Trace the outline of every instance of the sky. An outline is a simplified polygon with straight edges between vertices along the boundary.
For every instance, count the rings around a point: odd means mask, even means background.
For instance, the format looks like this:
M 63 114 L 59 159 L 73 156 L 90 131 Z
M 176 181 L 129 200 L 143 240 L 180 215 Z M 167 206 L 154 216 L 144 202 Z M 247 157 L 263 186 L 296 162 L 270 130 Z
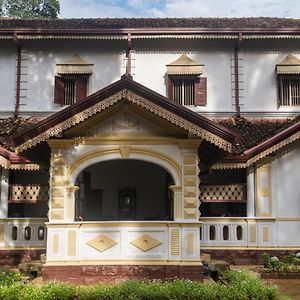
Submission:
M 295 18 L 300 18 L 300 0 L 60 0 L 61 11 L 60 18 L 117 17 L 209 17 L 257 17 L 261 16 Z

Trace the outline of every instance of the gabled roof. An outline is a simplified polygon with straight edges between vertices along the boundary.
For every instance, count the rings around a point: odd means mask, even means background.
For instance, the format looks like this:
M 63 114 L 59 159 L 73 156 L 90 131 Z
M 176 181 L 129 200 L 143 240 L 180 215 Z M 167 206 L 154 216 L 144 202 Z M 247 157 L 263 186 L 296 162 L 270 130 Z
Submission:
M 232 149 L 232 144 L 237 140 L 237 135 L 230 130 L 186 108 L 171 101 L 167 98 L 155 92 L 136 82 L 128 75 L 123 75 L 120 80 L 89 96 L 81 102 L 72 105 L 54 114 L 29 128 L 19 132 L 12 136 L 9 141 L 12 145 L 16 147 L 16 151 L 20 152 L 30 148 L 56 135 L 73 126 L 82 122 L 91 116 L 111 106 L 120 101 L 128 101 L 147 110 L 201 138 L 208 141 L 222 149 L 230 152 Z

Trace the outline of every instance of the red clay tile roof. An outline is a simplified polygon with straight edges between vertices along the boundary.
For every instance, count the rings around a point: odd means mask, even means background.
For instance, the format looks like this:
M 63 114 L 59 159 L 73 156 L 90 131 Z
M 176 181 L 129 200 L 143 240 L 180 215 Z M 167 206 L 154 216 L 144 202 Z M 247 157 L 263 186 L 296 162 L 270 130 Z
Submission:
M 240 135 L 241 137 L 239 141 L 235 146 L 235 152 L 240 155 L 244 153 L 245 151 L 250 149 L 269 139 L 300 121 L 300 115 L 293 119 L 261 120 L 253 120 L 249 119 L 232 117 L 228 119 L 224 120 L 218 120 L 217 123 L 222 125 L 230 129 Z
M 250 28 L 255 29 L 259 28 L 264 29 L 284 29 L 289 28 L 300 29 L 300 19 L 273 18 L 269 17 L 258 17 L 254 18 L 96 18 L 74 19 L 18 19 L 0 18 L 0 29 L 11 28 L 52 29 L 105 29 L 144 28 L 192 28 L 197 29 L 210 28 L 221 29 L 228 28 L 237 29 Z
M 240 136 L 239 142 L 235 144 L 235 154 L 242 155 L 246 151 L 269 139 L 300 121 L 300 115 L 292 119 L 278 119 L 274 120 L 270 119 L 266 120 L 261 119 L 261 120 L 231 117 L 227 119 L 217 120 L 213 120 L 217 123 L 231 130 Z M 41 119 L 9 118 L 0 119 L 0 144 L 6 148 L 12 150 L 6 143 L 6 139 L 11 135 L 30 127 L 30 126 L 38 123 Z
M 95 93 L 90 95 L 83 101 L 74 104 L 56 113 L 27 129 L 18 132 L 10 137 L 10 144 L 18 147 L 25 144 L 31 138 L 31 142 L 36 139 L 36 144 L 43 141 L 37 137 L 42 135 L 50 129 L 56 126 L 59 126 L 59 130 L 63 131 L 62 127 L 58 125 L 68 120 L 71 120 L 76 115 L 90 108 L 111 96 L 125 89 L 136 94 L 137 95 L 147 99 L 150 102 L 173 114 L 178 116 L 196 126 L 203 129 L 218 138 L 224 141 L 231 149 L 232 144 L 236 141 L 237 137 L 232 131 L 225 127 L 218 124 L 203 116 L 192 111 L 185 107 L 180 105 L 136 82 L 128 75 L 123 75 L 120 80 L 117 81 Z M 68 125 L 70 127 L 79 122 L 76 118 L 72 122 L 70 121 Z M 58 134 L 54 130 L 51 134 L 53 135 Z M 31 148 L 35 143 L 30 143 Z M 43 139 L 47 139 L 45 134 Z M 122 102 L 127 100 L 121 99 Z M 80 119 L 82 122 L 84 119 Z
M 5 148 L 9 149 L 8 145 L 6 143 L 6 139 L 11 135 L 34 124 L 35 124 L 39 121 L 38 119 L 28 118 L 19 118 L 9 117 L 11 118 L 6 118 L 0 119 L 0 145 L 4 146 Z

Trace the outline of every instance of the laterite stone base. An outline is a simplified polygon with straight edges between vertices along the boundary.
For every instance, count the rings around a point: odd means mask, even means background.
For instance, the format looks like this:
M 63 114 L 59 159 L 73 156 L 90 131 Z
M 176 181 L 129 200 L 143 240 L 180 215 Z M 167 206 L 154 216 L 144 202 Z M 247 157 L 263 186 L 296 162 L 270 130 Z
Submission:
M 201 254 L 205 253 L 210 255 L 212 260 L 224 260 L 231 264 L 240 265 L 259 264 L 263 264 L 264 260 L 262 256 L 263 253 L 268 253 L 272 256 L 276 256 L 280 258 L 290 253 L 296 252 L 298 251 L 286 250 L 249 250 L 245 249 L 241 250 L 232 250 L 228 249 L 224 250 L 208 249 L 201 249 Z
M 261 278 L 266 279 L 294 279 L 300 279 L 300 272 L 291 272 L 287 273 L 281 272 L 283 273 L 269 272 L 271 273 L 264 272 L 260 272 Z
M 181 278 L 200 281 L 203 281 L 203 271 L 202 266 L 168 265 L 95 265 L 73 266 L 64 265 L 66 266 L 44 266 L 42 274 L 44 280 L 54 280 L 76 284 L 94 284 L 100 282 L 120 282 L 132 279 L 140 280 L 149 279 L 170 279 Z
M 17 266 L 19 263 L 26 262 L 33 260 L 39 260 L 41 255 L 45 253 L 47 251 L 42 249 L 34 250 L 18 250 L 14 249 L 16 250 L 0 250 L 0 265 L 15 266 Z

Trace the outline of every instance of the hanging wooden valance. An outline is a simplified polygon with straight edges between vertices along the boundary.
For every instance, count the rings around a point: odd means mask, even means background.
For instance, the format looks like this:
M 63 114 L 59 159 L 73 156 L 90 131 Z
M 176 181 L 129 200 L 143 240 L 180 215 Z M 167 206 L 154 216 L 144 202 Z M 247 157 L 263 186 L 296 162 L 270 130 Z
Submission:
M 299 59 L 292 54 L 288 54 L 284 60 L 280 63 L 276 65 L 276 70 L 277 74 L 300 74 L 300 59 Z
M 91 75 L 93 72 L 93 64 L 91 64 L 85 61 L 77 54 L 75 54 L 67 61 L 65 63 L 57 64 L 57 73 L 60 75 L 71 75 L 82 74 Z
M 203 71 L 203 64 L 200 64 L 196 62 L 190 58 L 185 54 L 182 54 L 178 59 L 171 63 L 167 65 L 167 74 L 170 75 L 201 75 Z

